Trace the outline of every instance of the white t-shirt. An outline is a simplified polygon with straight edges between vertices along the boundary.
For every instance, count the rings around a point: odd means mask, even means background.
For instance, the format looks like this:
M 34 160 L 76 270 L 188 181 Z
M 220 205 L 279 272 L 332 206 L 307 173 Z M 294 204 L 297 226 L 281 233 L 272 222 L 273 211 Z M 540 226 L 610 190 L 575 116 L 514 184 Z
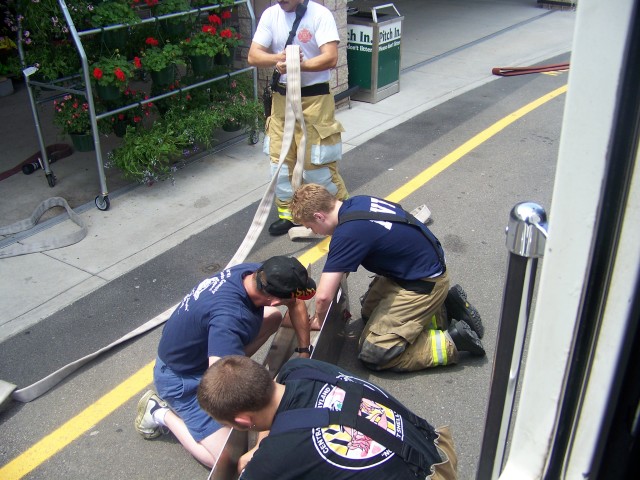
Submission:
M 312 58 L 320 54 L 320 46 L 333 41 L 339 41 L 339 36 L 335 20 L 331 12 L 326 7 L 309 0 L 306 12 L 302 18 L 292 44 L 299 45 L 305 59 Z M 286 12 L 276 3 L 264 11 L 257 26 L 253 41 L 275 53 L 282 52 L 296 16 L 294 12 Z M 302 87 L 330 81 L 330 70 L 318 72 L 301 72 Z M 286 84 L 286 75 L 282 75 L 280 81 Z

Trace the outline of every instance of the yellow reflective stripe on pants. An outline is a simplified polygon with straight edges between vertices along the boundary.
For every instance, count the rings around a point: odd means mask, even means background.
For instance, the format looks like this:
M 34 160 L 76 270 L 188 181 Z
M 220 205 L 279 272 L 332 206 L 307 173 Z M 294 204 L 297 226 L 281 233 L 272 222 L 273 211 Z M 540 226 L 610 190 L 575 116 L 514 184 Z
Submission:
M 279 219 L 284 219 L 292 221 L 292 215 L 289 209 L 287 208 L 283 208 L 279 207 L 277 208 L 278 214 Z
M 438 325 L 437 316 L 434 314 L 431 319 L 431 329 L 432 327 L 435 331 L 436 330 L 439 328 Z
M 434 366 L 441 365 L 447 365 L 448 362 L 446 344 L 446 340 L 444 332 L 440 330 L 428 330 L 431 337 L 432 353 L 432 360 Z

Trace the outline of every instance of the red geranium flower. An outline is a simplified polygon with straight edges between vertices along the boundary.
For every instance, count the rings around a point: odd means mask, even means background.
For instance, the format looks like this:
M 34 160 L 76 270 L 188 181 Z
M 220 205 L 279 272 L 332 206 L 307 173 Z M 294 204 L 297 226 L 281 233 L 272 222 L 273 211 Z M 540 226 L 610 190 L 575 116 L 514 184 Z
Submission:
M 103 72 L 100 68 L 96 67 L 93 71 L 93 75 L 95 79 L 100 80 L 103 76 Z
M 231 29 L 228 28 L 221 31 L 220 34 L 221 37 L 230 39 L 233 37 L 233 33 Z
M 227 10 L 226 10 L 221 13 L 221 15 L 222 19 L 226 20 L 231 18 L 231 11 Z
M 158 0 L 145 0 L 145 3 L 148 5 L 146 6 L 152 7 L 158 4 Z
M 135 58 L 134 56 L 134 64 L 135 68 L 139 68 L 138 69 L 142 67 L 142 64 L 140 58 L 136 56 Z
M 114 70 L 114 73 L 117 79 L 124 82 L 126 80 L 126 76 L 122 70 L 119 67 Z
M 215 35 L 216 33 L 216 28 L 210 25 L 205 25 L 202 27 L 202 31 L 206 33 L 211 33 L 209 34 Z
M 148 37 L 145 42 L 147 45 L 154 46 L 158 46 L 159 43 L 158 40 L 152 37 Z
M 221 19 L 218 15 L 214 14 L 208 16 L 209 23 L 213 25 L 220 25 L 222 24 L 222 20 Z

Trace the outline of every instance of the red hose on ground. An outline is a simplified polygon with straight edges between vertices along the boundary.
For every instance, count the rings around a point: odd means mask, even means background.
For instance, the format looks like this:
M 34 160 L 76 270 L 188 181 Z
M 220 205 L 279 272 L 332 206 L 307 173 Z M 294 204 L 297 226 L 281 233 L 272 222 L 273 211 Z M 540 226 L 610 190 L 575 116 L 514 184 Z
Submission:
M 514 76 L 535 73 L 539 73 L 555 71 L 565 71 L 569 69 L 569 63 L 563 63 L 561 64 L 555 64 L 543 66 L 531 67 L 495 67 L 491 70 L 493 75 L 504 76 Z

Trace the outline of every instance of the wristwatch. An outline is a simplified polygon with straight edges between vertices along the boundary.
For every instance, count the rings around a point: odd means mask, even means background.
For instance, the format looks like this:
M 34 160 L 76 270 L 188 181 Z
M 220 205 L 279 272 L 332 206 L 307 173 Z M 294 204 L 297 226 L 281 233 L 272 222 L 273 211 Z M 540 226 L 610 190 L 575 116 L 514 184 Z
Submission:
M 308 353 L 310 356 L 313 352 L 313 345 L 310 345 L 306 347 L 297 347 L 293 350 L 297 353 Z

